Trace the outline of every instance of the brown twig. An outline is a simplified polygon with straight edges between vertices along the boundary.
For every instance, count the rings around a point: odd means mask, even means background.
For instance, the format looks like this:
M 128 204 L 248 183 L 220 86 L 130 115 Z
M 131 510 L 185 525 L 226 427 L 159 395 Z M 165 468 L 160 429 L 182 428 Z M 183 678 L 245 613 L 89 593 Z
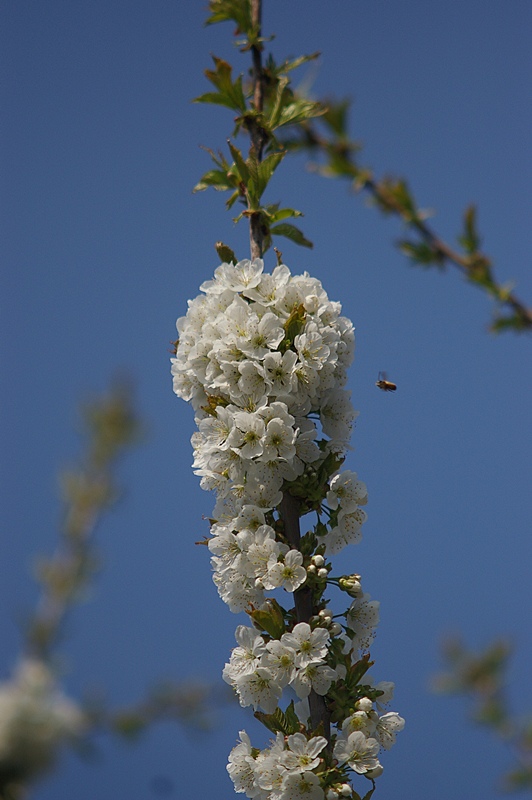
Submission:
M 264 78 L 262 64 L 262 52 L 260 43 L 254 43 L 251 48 L 253 71 L 253 104 L 256 112 L 262 113 L 264 102 Z M 260 213 L 255 212 L 250 214 L 250 239 L 251 259 L 263 257 L 263 237 Z M 257 120 L 253 119 L 249 124 L 249 128 L 251 143 L 251 148 L 256 154 L 258 161 L 262 160 L 263 149 L 266 139 L 264 132 Z M 260 38 L 262 10 L 262 0 L 251 0 L 252 24 Z
M 300 505 L 298 500 L 285 491 L 280 506 L 280 513 L 284 526 L 285 534 L 293 549 L 299 549 L 300 535 Z M 253 67 L 253 103 L 255 111 L 262 112 L 264 101 L 264 78 L 260 43 L 254 43 L 251 48 Z M 318 695 L 312 690 L 309 697 L 312 729 L 316 729 L 322 724 L 325 737 L 330 740 L 330 719 L 324 698 Z M 303 587 L 294 593 L 297 621 L 308 623 L 314 613 L 311 590 Z M 261 257 L 263 250 L 263 237 L 260 213 L 250 213 L 250 246 L 252 259 Z M 255 153 L 258 160 L 262 160 L 263 149 L 266 142 L 266 134 L 257 120 L 253 119 L 248 125 L 251 142 L 251 148 Z M 262 0 L 251 0 L 252 21 L 254 30 L 260 39 L 261 25 Z
M 353 142 L 330 139 L 320 134 L 316 128 L 307 123 L 302 125 L 303 139 L 295 143 L 296 147 L 312 150 L 317 150 L 336 158 L 342 166 L 342 170 L 337 172 L 335 176 L 346 178 L 365 191 L 373 198 L 381 209 L 399 216 L 410 228 L 414 228 L 432 252 L 436 263 L 453 265 L 469 280 L 484 288 L 498 302 L 513 312 L 512 327 L 518 330 L 532 330 L 532 309 L 527 307 L 514 293 L 496 282 L 492 274 L 490 260 L 483 253 L 462 254 L 441 239 L 417 213 L 413 214 L 395 197 L 387 180 L 378 181 L 372 178 L 369 170 L 358 166 L 351 156 L 351 152 L 357 148 Z M 496 329 L 506 322 L 505 318 L 497 318 L 491 328 Z

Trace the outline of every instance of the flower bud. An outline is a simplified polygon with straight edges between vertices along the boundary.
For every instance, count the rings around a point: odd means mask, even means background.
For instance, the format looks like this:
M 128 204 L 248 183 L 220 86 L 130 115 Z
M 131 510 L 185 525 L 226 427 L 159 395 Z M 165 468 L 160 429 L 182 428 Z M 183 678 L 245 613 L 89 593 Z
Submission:
M 312 561 L 317 567 L 321 567 L 325 564 L 325 560 L 323 556 L 324 555 L 317 554 L 312 557 Z
M 355 704 L 356 709 L 361 711 L 368 712 L 372 710 L 373 704 L 371 700 L 367 697 L 361 697 Z
M 315 565 L 314 564 L 310 564 L 307 568 L 307 573 L 311 574 L 315 574 L 317 571 L 317 569 Z
M 328 575 L 328 571 L 326 568 L 322 567 L 323 568 L 318 569 L 318 577 L 322 578 L 326 578 Z
M 337 792 L 332 789 L 331 789 L 327 792 L 326 799 L 327 800 L 338 800 L 339 796 Z
M 348 593 L 351 597 L 355 598 L 359 596 L 362 591 L 362 587 L 360 581 L 361 576 L 357 574 L 352 574 L 354 575 L 340 577 L 338 583 L 340 589 Z
M 337 624 L 336 622 L 329 626 L 329 631 L 332 636 L 336 636 L 340 634 L 342 631 L 342 627 L 338 622 Z
M 340 795 L 344 797 L 348 797 L 352 795 L 352 789 L 350 785 L 346 783 L 345 783 L 341 785 L 340 790 Z

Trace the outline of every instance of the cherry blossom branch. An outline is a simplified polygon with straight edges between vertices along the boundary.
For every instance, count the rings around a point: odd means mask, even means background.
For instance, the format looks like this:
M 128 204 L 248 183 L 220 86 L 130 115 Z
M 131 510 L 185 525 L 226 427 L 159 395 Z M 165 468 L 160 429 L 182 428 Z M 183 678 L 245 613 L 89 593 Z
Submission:
M 251 50 L 253 69 L 253 105 L 256 112 L 261 114 L 263 110 L 264 98 L 264 78 L 262 66 L 262 47 L 260 43 L 262 8 L 262 0 L 251 0 L 252 25 L 256 32 L 256 43 L 252 45 Z M 250 226 L 251 259 L 263 257 L 263 235 L 260 214 L 252 211 L 249 218 Z M 262 160 L 263 151 L 266 140 L 264 131 L 255 117 L 249 120 L 248 125 L 251 141 L 251 150 L 255 152 L 258 163 Z
M 499 283 L 494 275 L 492 263 L 488 256 L 479 250 L 480 240 L 476 227 L 476 208 L 470 205 L 464 212 L 464 228 L 458 239 L 463 252 L 445 242 L 426 221 L 426 214 L 419 208 L 405 179 L 385 177 L 378 179 L 374 177 L 371 169 L 358 163 L 356 155 L 362 146 L 350 139 L 347 130 L 347 103 L 324 102 L 322 106 L 324 110 L 323 121 L 328 131 L 322 134 L 319 126 L 308 120 L 299 125 L 299 131 L 285 139 L 285 145 L 293 151 L 302 150 L 323 155 L 325 159 L 325 165 L 314 165 L 314 170 L 325 176 L 347 179 L 356 191 L 364 191 L 384 214 L 391 214 L 400 218 L 410 231 L 418 236 L 418 240 L 401 240 L 397 243 L 399 248 L 413 263 L 426 267 L 433 265 L 441 268 L 447 265 L 453 266 L 462 273 L 469 282 L 486 291 L 502 309 L 507 308 L 508 314 L 496 314 L 490 328 L 494 333 L 511 329 L 517 332 L 532 331 L 532 307 L 527 307 L 515 294 L 512 286 Z
M 279 509 L 286 537 L 292 548 L 299 551 L 300 533 L 300 502 L 285 491 Z M 253 104 L 256 112 L 262 113 L 264 100 L 264 78 L 262 66 L 261 44 L 258 42 L 251 47 L 253 67 Z M 326 738 L 330 742 L 330 715 L 324 698 L 311 689 L 309 700 L 312 728 L 316 729 L 321 725 Z M 312 602 L 312 590 L 306 587 L 295 591 L 294 596 L 297 622 L 309 623 L 315 612 Z M 260 214 L 251 212 L 250 217 L 250 239 L 252 259 L 261 257 L 263 239 Z M 256 152 L 257 161 L 261 161 L 266 138 L 265 132 L 255 118 L 249 125 L 251 148 Z M 252 23 L 259 41 L 261 32 L 262 0 L 251 0 Z

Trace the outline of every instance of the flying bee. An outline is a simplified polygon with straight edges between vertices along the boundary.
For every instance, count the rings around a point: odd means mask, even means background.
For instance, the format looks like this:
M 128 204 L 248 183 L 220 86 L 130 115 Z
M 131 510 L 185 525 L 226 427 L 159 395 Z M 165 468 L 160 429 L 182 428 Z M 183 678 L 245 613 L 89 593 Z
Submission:
M 378 379 L 375 385 L 383 391 L 387 392 L 392 391 L 396 391 L 397 387 L 395 383 L 388 381 L 385 372 L 379 372 Z

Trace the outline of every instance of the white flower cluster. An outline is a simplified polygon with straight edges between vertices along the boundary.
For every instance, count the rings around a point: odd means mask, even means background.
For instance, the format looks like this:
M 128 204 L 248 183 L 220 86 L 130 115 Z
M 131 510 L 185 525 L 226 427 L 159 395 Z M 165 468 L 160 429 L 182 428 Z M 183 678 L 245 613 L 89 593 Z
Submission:
M 259 707 L 268 713 L 274 713 L 286 685 L 292 687 L 300 699 L 307 698 L 312 689 L 320 696 L 326 695 L 339 673 L 326 664 L 330 635 L 327 629 L 319 627 L 312 630 L 308 623 L 301 622 L 295 625 L 292 631 L 282 634 L 281 638 L 267 641 L 253 628 L 238 626 L 235 636 L 239 646 L 233 650 L 230 661 L 225 667 L 223 673 L 224 680 L 233 686 L 243 707 L 252 705 L 256 711 Z
M 214 538 L 210 543 L 214 579 L 223 600 L 236 612 L 263 600 L 263 590 L 281 587 L 294 592 L 305 578 L 299 556 L 277 542 L 274 530 L 265 524 L 265 514 L 281 503 L 283 482 L 301 479 L 306 482 L 331 455 L 345 452 L 357 412 L 352 408 L 349 391 L 345 390 L 346 370 L 354 356 L 353 324 L 340 314 L 341 305 L 329 300 L 320 282 L 307 274 L 292 276 L 285 265 L 277 266 L 271 275 L 263 273 L 263 261 L 257 259 L 218 266 L 213 279 L 200 286 L 204 294 L 189 302 L 188 313 L 177 321 L 179 341 L 172 367 L 174 391 L 193 406 L 199 431 L 192 436 L 195 472 L 201 477 L 201 487 L 216 490 Z M 322 540 L 328 553 L 335 554 L 348 544 L 359 541 L 366 516 L 361 507 L 367 501 L 366 487 L 348 470 L 332 479 L 328 499 L 335 523 Z
M 0 685 L 0 772 L 13 775 L 14 780 L 26 780 L 49 768 L 54 761 L 59 745 L 80 735 L 84 727 L 84 718 L 80 709 L 59 690 L 50 671 L 43 662 L 26 658 L 19 665 L 13 679 Z
M 323 753 L 328 741 L 322 736 L 307 737 L 299 732 L 285 737 L 280 732 L 267 748 L 261 751 L 252 747 L 249 737 L 245 731 L 241 731 L 239 742 L 231 752 L 227 769 L 233 781 L 236 793 L 245 793 L 247 797 L 257 800 L 336 800 L 343 797 L 353 797 L 353 791 L 349 784 L 335 778 L 327 780 L 323 766 Z M 348 768 L 373 780 L 382 774 L 383 769 L 377 757 L 381 748 L 388 749 L 395 743 L 396 733 L 403 729 L 404 721 L 395 711 L 378 716 L 369 698 L 362 698 L 357 705 L 359 709 L 345 719 L 334 746 L 333 757 L 339 766 Z M 300 710 L 302 722 L 309 713 Z M 327 789 L 323 789 L 323 777 L 327 782 Z
M 307 274 L 292 276 L 286 265 L 277 266 L 271 275 L 263 272 L 263 261 L 258 259 L 218 266 L 213 279 L 200 286 L 203 294 L 188 303 L 187 315 L 177 320 L 178 339 L 172 365 L 174 392 L 193 405 L 198 431 L 193 435 L 194 467 L 203 488 L 216 491 L 209 544 L 214 583 L 232 612 L 247 611 L 256 627 L 239 626 L 236 631 L 237 644 L 222 674 L 238 695 L 241 704 L 267 715 L 281 714 L 276 740 L 263 752 L 252 747 L 246 732 L 230 755 L 228 770 L 237 791 L 260 800 L 329 800 L 349 794 L 348 769 L 375 778 L 382 771 L 377 752 L 391 745 L 404 722 L 395 712 L 379 715 L 373 706 L 391 696 L 392 683 L 361 689 L 358 682 L 367 668 L 361 655 L 369 649 L 378 621 L 378 603 L 362 592 L 359 575 L 330 578 L 327 557 L 360 540 L 367 494 L 366 487 L 351 470 L 340 471 L 356 415 L 346 388 L 346 370 L 354 356 L 353 324 L 341 314 L 341 304 L 329 300 L 320 282 Z M 303 513 L 315 510 L 320 518 L 303 551 L 287 537 L 280 508 L 285 492 L 297 498 Z M 314 594 L 315 615 L 303 622 L 264 594 L 280 588 L 291 594 L 305 587 Z M 336 727 L 334 750 L 323 736 L 313 736 L 308 697 L 325 697 Z M 328 582 L 347 592 L 353 600 L 340 625 L 321 599 Z M 293 713 L 288 722 L 279 708 L 283 690 L 289 686 L 299 698 L 299 722 Z

